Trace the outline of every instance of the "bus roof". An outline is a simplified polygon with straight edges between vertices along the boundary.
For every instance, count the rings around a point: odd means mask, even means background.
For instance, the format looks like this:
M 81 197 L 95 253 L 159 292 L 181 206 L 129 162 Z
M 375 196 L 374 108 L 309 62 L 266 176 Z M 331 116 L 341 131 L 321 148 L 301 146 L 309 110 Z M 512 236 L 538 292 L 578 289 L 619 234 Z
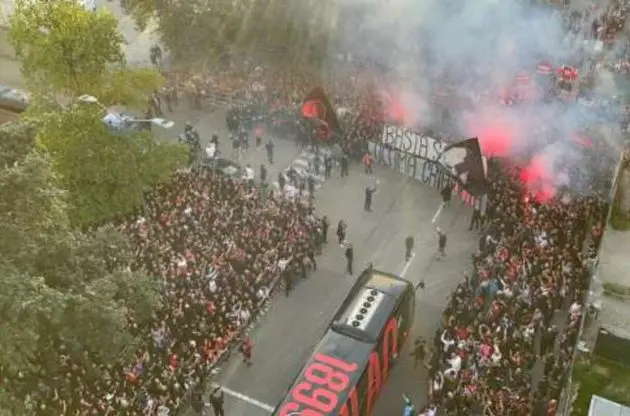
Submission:
M 367 281 L 365 282 L 365 286 L 379 290 L 395 297 L 399 297 L 411 284 L 410 282 L 395 275 L 375 270 L 367 270 L 363 273 L 367 276 Z
M 373 270 L 366 270 L 359 278 L 333 319 L 331 326 L 334 330 L 367 342 L 376 342 L 386 323 L 396 307 L 400 296 L 409 289 L 410 283 L 393 275 Z
M 286 396 L 276 409 L 273 415 L 278 415 L 285 404 L 292 402 L 292 390 L 302 382 L 306 381 L 305 374 L 312 366 L 318 362 L 317 356 L 322 355 L 334 358 L 349 364 L 356 364 L 357 370 L 348 375 L 350 379 L 350 387 L 338 394 L 338 407 L 326 416 L 338 415 L 349 394 L 360 379 L 383 329 L 386 325 L 404 292 L 412 287 L 411 283 L 394 275 L 374 270 L 366 270 L 359 277 L 334 317 L 332 323 L 315 349 L 311 357 L 293 382 L 291 387 Z M 356 319 L 358 314 L 362 315 L 361 319 Z M 352 324 L 360 320 L 360 324 Z
M 329 329 L 313 352 L 312 356 L 295 379 L 285 397 L 276 409 L 273 415 L 279 415 L 279 410 L 287 403 L 292 401 L 292 397 L 291 392 L 294 387 L 305 381 L 305 374 L 313 364 L 317 362 L 315 355 L 321 354 L 338 359 L 349 364 L 356 364 L 357 370 L 350 374 L 348 374 L 350 381 L 348 388 L 338 394 L 338 406 L 334 411 L 327 414 L 327 416 L 337 415 L 341 411 L 341 407 L 345 404 L 352 389 L 359 381 L 367 364 L 374 345 L 370 343 L 362 342 Z

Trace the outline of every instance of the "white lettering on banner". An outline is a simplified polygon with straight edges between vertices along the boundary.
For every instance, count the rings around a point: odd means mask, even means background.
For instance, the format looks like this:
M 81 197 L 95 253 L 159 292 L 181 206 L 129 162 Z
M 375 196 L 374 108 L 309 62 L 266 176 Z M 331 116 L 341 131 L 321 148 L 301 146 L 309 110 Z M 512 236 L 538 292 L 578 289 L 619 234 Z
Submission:
M 467 205 L 474 205 L 477 199 L 468 193 L 465 189 L 461 188 L 455 180 L 435 161 L 440 153 L 435 154 L 435 159 L 431 159 L 408 152 L 397 150 L 391 146 L 386 146 L 379 143 L 368 141 L 368 149 L 375 159 L 377 163 L 387 166 L 407 176 L 415 179 L 435 189 L 442 190 L 446 185 L 455 184 L 454 191 Z M 446 145 L 432 138 L 424 138 L 438 143 L 442 148 Z
M 386 125 L 383 129 L 381 144 L 395 150 L 427 160 L 436 161 L 446 146 L 446 144 L 436 139 L 429 136 L 423 136 L 411 130 L 390 125 Z

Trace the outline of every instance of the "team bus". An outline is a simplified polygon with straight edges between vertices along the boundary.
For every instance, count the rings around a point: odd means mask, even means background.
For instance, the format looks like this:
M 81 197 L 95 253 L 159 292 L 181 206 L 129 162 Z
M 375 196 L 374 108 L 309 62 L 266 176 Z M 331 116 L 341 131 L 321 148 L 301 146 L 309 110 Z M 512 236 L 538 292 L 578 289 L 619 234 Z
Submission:
M 274 412 L 273 416 L 369 416 L 394 364 L 411 328 L 415 310 L 415 289 L 411 283 L 397 276 L 368 268 L 362 273 L 341 306 L 335 314 L 330 325 L 308 361 L 297 376 L 285 397 Z

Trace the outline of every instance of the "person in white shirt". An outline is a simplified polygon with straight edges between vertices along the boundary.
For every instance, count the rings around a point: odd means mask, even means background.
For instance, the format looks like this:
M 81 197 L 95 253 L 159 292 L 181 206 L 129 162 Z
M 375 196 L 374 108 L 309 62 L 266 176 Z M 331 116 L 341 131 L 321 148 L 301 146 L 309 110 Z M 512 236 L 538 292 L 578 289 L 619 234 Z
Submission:
M 206 158 L 208 161 L 214 159 L 216 155 L 216 145 L 213 143 L 209 143 L 207 147 L 205 149 Z
M 257 293 L 257 298 L 260 302 L 261 301 L 265 299 L 269 296 L 270 292 L 270 290 L 266 287 L 264 286 L 260 288 Z
M 579 316 L 582 310 L 582 305 L 578 302 L 580 301 L 574 301 L 571 305 L 569 309 L 569 313 L 572 319 L 574 319 Z
M 255 173 L 253 168 L 249 164 L 245 167 L 244 174 L 244 179 L 248 181 L 252 181 L 253 182 L 255 178 Z
M 241 324 L 248 324 L 250 319 L 251 315 L 250 311 L 245 307 L 242 307 L 239 313 L 239 315 L 238 319 Z
M 450 366 L 450 370 L 453 370 L 455 374 L 458 374 L 461 369 L 462 361 L 461 357 L 457 354 L 452 352 L 451 357 L 451 358 L 447 360 Z
M 455 344 L 455 342 L 450 335 L 447 330 L 444 330 L 442 334 L 440 339 L 443 345 L 443 351 L 446 352 L 450 347 L 450 346 Z
M 277 265 L 279 272 L 281 273 L 285 271 L 288 264 L 291 261 L 292 257 L 291 257 L 287 259 L 279 259 Z

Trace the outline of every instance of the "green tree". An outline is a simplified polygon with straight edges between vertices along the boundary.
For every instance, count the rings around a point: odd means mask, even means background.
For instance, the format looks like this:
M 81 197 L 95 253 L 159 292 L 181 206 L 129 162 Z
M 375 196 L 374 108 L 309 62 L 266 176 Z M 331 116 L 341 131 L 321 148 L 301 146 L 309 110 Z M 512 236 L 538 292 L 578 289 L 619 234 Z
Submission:
M 130 271 L 132 253 L 129 240 L 113 227 L 104 227 L 82 234 L 71 227 L 67 214 L 66 193 L 58 187 L 63 182 L 54 172 L 51 160 L 34 145 L 36 133 L 31 125 L 10 125 L 0 127 L 0 208 L 0 284 L 0 379 L 0 409 L 11 415 L 35 414 L 24 402 L 28 396 L 36 401 L 38 395 L 59 387 L 64 383 L 59 361 L 60 345 L 64 346 L 63 352 L 72 362 L 85 368 L 89 377 L 92 362 L 109 363 L 130 359 L 139 340 L 128 325 L 128 318 L 133 316 L 139 325 L 147 324 L 155 310 L 161 306 L 162 299 L 158 280 L 138 271 Z
M 116 132 L 102 121 L 102 115 L 98 107 L 87 105 L 73 105 L 61 111 L 53 111 L 37 115 L 35 120 L 39 122 L 37 141 L 51 156 L 55 172 L 59 175 L 63 189 L 68 190 L 69 215 L 75 225 L 83 226 L 103 223 L 119 216 L 130 213 L 140 207 L 143 197 L 143 193 L 159 182 L 169 178 L 176 169 L 184 165 L 187 153 L 185 147 L 179 144 L 155 141 L 150 132 L 134 131 Z
M 333 29 L 330 18 L 335 9 L 334 3 L 328 0 L 301 2 L 286 0 L 251 0 L 206 2 L 202 0 L 194 0 L 183 2 L 176 0 L 129 0 L 125 2 L 127 11 L 134 16 L 140 27 L 145 27 L 150 20 L 155 23 L 163 44 L 167 47 L 175 61 L 188 65 L 193 61 L 202 58 L 212 63 L 233 54 L 241 54 L 260 57 L 274 63 L 287 64 L 308 64 L 319 63 L 328 51 Z
M 9 40 L 15 49 L 24 76 L 30 89 L 37 94 L 52 94 L 71 98 L 84 94 L 96 95 L 106 104 L 146 105 L 146 94 L 157 88 L 161 82 L 161 77 L 153 70 L 127 68 L 123 48 L 124 38 L 117 28 L 117 19 L 109 12 L 100 10 L 96 12 L 89 11 L 76 0 L 16 0 L 14 12 L 10 19 Z

